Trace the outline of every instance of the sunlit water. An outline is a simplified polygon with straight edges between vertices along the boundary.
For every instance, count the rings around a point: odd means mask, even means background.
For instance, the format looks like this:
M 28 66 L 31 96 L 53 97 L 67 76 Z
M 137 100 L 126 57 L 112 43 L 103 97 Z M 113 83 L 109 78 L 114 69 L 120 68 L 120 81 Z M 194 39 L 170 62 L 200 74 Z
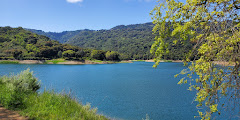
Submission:
M 103 114 L 113 119 L 136 120 L 141 120 L 142 118 L 146 118 L 147 113 L 152 120 L 190 120 L 194 119 L 194 116 L 198 115 L 195 102 L 193 102 L 195 93 L 193 92 L 187 91 L 189 85 L 177 85 L 179 78 L 174 78 L 174 75 L 178 73 L 185 68 L 182 63 L 161 63 L 157 69 L 152 68 L 153 63 L 139 62 L 132 63 L 97 65 L 24 65 L 0 64 L 0 75 L 7 75 L 10 73 L 17 73 L 28 68 L 34 71 L 35 76 L 41 81 L 41 91 L 45 89 L 53 89 L 58 92 L 64 91 L 71 91 L 72 94 L 77 97 L 79 101 L 86 105 L 87 102 L 91 103 L 92 107 L 98 107 L 98 114 Z

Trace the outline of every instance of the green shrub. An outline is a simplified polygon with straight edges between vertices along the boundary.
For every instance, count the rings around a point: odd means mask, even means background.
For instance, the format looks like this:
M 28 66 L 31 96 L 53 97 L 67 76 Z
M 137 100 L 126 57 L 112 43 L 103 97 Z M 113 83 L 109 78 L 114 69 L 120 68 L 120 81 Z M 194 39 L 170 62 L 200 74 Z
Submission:
M 112 51 L 108 51 L 105 55 L 107 60 L 115 61 L 119 61 L 120 60 L 119 57 L 120 56 L 118 52 Z
M 75 56 L 76 52 L 75 54 L 75 51 L 71 50 L 66 50 L 68 51 L 64 51 L 62 54 L 63 57 L 67 59 L 69 59 Z
M 3 76 L 2 78 L 2 82 L 4 85 L 5 83 L 7 87 L 9 87 L 14 90 L 20 91 L 25 93 L 32 92 L 36 92 L 40 87 L 40 83 L 36 80 L 38 79 L 33 76 L 33 72 L 29 72 L 31 71 L 28 69 L 24 71 L 22 71 L 19 75 L 18 73 L 15 77 L 14 75 L 8 76 Z
M 7 86 L 2 84 L 1 86 L 0 84 L 0 103 L 5 107 L 9 109 L 13 109 L 17 110 L 25 108 L 25 105 L 23 103 L 24 98 L 27 96 L 26 93 L 21 92 L 10 88 L 9 90 L 9 85 L 7 88 Z
M 4 105 L 6 108 L 15 109 L 21 109 L 25 107 L 25 106 L 23 103 L 24 98 L 36 91 L 40 88 L 40 86 L 37 80 L 33 75 L 33 72 L 29 72 L 31 71 L 28 69 L 15 76 L 14 75 L 8 76 L 4 76 L 0 78 L 0 103 Z
M 105 58 L 105 51 L 101 50 L 93 50 L 91 53 L 91 58 L 99 60 L 104 60 Z

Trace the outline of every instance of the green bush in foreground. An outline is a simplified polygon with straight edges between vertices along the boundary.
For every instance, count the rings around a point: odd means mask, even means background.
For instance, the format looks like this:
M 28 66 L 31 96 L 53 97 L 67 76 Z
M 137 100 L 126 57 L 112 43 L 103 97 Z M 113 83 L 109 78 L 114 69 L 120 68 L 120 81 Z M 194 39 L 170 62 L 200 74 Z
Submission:
M 4 105 L 6 108 L 15 109 L 21 109 L 25 108 L 25 105 L 23 103 L 24 98 L 28 96 L 27 95 L 34 93 L 40 88 L 40 85 L 36 78 L 33 76 L 33 72 L 29 72 L 31 71 L 28 69 L 16 75 L 6 76 L 4 76 L 0 78 L 0 103 Z
M 69 94 L 58 94 L 53 91 L 45 91 L 40 94 L 36 92 L 40 87 L 40 85 L 36 78 L 34 77 L 32 72 L 28 69 L 16 75 L 6 76 L 0 77 L 0 104 L 9 109 L 20 110 L 22 115 L 27 116 L 32 119 L 68 119 L 79 120 L 77 119 L 86 120 L 107 120 L 107 118 L 103 116 L 96 114 L 97 109 L 91 109 L 90 104 L 84 106 L 76 101 L 78 100 L 72 98 Z

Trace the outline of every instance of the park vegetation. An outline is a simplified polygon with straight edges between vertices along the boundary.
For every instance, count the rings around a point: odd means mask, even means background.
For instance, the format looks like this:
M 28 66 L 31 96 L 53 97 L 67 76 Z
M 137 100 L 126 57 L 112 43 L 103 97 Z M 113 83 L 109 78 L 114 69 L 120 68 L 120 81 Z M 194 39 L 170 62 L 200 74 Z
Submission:
M 82 48 L 75 46 L 74 46 L 67 44 L 62 44 L 45 36 L 39 35 L 26 30 L 20 27 L 16 28 L 6 27 L 0 27 L 0 60 L 46 60 L 57 59 L 62 58 L 68 60 L 90 60 L 94 59 L 99 60 L 104 60 L 119 61 L 121 57 L 119 53 L 112 51 L 95 50 L 86 48 Z
M 178 84 L 189 83 L 190 86 L 188 90 L 197 92 L 195 99 L 198 103 L 197 108 L 199 108 L 198 112 L 201 119 L 215 119 L 217 116 L 222 114 L 220 109 L 224 109 L 225 115 L 230 117 L 228 118 L 239 118 L 240 104 L 240 29 L 240 0 L 188 0 L 184 2 L 180 2 L 176 0 L 166 0 L 166 2 L 159 1 L 158 4 L 151 13 L 155 26 L 153 30 L 156 35 L 155 41 L 151 48 L 151 53 L 155 53 L 155 57 L 154 61 L 156 62 L 155 67 L 159 64 L 160 60 L 165 54 L 169 53 L 168 44 L 169 46 L 168 38 L 176 38 L 170 45 L 174 45 L 178 43 L 183 43 L 188 40 L 195 42 L 194 46 L 188 53 L 185 58 L 186 64 L 192 60 L 193 60 L 187 69 L 183 70 L 180 74 L 184 74 L 185 77 L 180 80 Z M 214 63 L 217 62 L 224 62 L 228 64 L 225 66 L 220 66 Z M 229 115 L 226 114 L 227 111 L 231 111 Z
M 60 41 L 60 42 L 78 46 L 84 48 L 88 48 L 101 50 L 108 51 L 116 51 L 120 53 L 121 59 L 138 60 L 145 60 L 154 58 L 154 54 L 150 54 L 151 45 L 153 44 L 155 36 L 152 31 L 154 24 L 150 23 L 143 23 L 145 24 L 124 25 L 120 25 L 108 30 L 88 30 L 66 31 L 60 33 L 50 32 L 44 32 L 40 30 L 28 29 L 33 32 L 38 34 L 47 36 L 52 39 Z M 195 42 L 190 42 L 192 41 L 188 40 L 183 43 L 179 42 L 173 45 L 169 43 L 168 50 L 169 48 L 169 53 L 162 56 L 162 59 L 171 60 L 181 60 L 185 58 L 186 53 L 194 46 Z M 176 39 L 169 38 L 165 40 L 170 43 Z
M 38 91 L 40 88 L 40 84 L 36 77 L 33 76 L 33 72 L 28 69 L 16 75 L 4 76 L 0 76 L 0 104 L 9 109 L 14 110 L 20 111 L 20 115 L 26 116 L 30 119 L 35 119 L 39 120 L 48 119 L 60 119 L 83 120 L 106 120 L 109 118 L 97 114 L 97 108 L 91 108 L 90 104 L 84 105 L 80 104 L 77 99 L 71 96 L 71 94 L 61 93 L 56 93 L 53 91 L 49 91 L 45 90 L 44 92 L 40 93 Z

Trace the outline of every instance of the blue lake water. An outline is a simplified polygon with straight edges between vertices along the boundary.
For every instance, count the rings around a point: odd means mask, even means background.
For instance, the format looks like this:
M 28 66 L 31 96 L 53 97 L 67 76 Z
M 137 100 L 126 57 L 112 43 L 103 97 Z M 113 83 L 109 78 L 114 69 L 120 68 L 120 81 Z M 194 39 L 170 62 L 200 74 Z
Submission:
M 28 68 L 34 71 L 35 76 L 40 80 L 42 85 L 41 92 L 44 88 L 49 89 L 53 89 L 58 92 L 71 90 L 72 94 L 77 97 L 79 101 L 85 104 L 89 101 L 93 107 L 97 107 L 99 113 L 114 119 L 135 120 L 141 120 L 142 118 L 146 118 L 147 113 L 152 120 L 192 120 L 197 113 L 196 104 L 193 100 L 195 93 L 187 90 L 189 86 L 187 85 L 176 85 L 180 78 L 174 78 L 174 75 L 178 73 L 185 68 L 182 63 L 161 63 L 157 69 L 151 68 L 154 63 L 138 62 L 133 63 L 96 65 L 38 65 L 0 64 L 0 75 L 7 75 L 10 73 L 17 73 Z

